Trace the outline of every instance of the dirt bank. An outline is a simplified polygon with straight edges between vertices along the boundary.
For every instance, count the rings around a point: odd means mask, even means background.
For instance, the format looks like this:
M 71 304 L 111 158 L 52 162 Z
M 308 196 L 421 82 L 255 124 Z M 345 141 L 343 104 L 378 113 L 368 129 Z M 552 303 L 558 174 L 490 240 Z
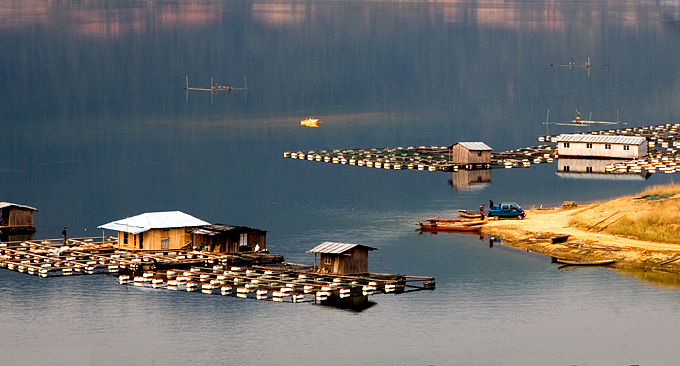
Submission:
M 624 268 L 652 269 L 680 273 L 680 245 L 643 241 L 632 238 L 610 235 L 599 230 L 622 217 L 632 217 L 653 209 L 649 202 L 631 197 L 625 197 L 606 202 L 583 205 L 569 208 L 535 209 L 529 210 L 524 220 L 509 219 L 487 221 L 482 230 L 485 234 L 500 237 L 504 244 L 539 253 L 555 258 L 582 262 L 587 261 L 617 260 L 612 266 Z M 570 226 L 570 219 L 576 215 L 588 222 L 592 222 L 592 228 L 581 229 Z M 552 243 L 551 238 L 558 235 L 569 235 L 568 241 L 560 243 Z

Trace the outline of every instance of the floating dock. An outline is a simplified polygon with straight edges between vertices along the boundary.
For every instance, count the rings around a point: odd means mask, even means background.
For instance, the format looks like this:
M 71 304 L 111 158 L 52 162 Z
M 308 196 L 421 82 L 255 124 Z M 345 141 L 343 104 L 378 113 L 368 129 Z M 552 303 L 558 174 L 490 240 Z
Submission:
M 606 166 L 606 172 L 611 173 L 653 173 L 660 172 L 669 174 L 676 173 L 680 173 L 680 124 L 663 124 L 659 125 L 654 125 L 621 129 L 612 129 L 586 132 L 580 134 L 622 136 L 631 136 L 646 137 L 648 146 L 648 155 L 641 158 L 613 163 Z M 538 137 L 538 142 L 547 142 L 556 143 L 558 136 L 548 135 Z
M 318 272 L 313 266 L 285 263 L 280 255 L 257 252 L 247 252 L 231 254 L 191 251 L 155 252 L 136 252 L 116 250 L 117 239 L 112 237 L 69 239 L 65 246 L 62 239 L 38 240 L 0 243 L 0 267 L 19 272 L 42 277 L 102 274 L 118 275 L 119 284 L 177 291 L 183 291 L 282 302 L 335 302 L 339 300 L 356 296 L 368 296 L 379 293 L 399 293 L 422 290 L 434 290 L 435 278 L 427 277 L 371 273 L 340 275 Z
M 526 148 L 491 154 L 491 164 L 457 164 L 452 162 L 450 156 L 450 148 L 445 146 L 417 146 L 388 148 L 346 149 L 299 151 L 288 151 L 283 154 L 285 158 L 358 166 L 370 168 L 400 170 L 404 169 L 433 172 L 442 171 L 451 172 L 461 170 L 500 168 L 514 168 L 527 167 L 533 164 L 552 162 L 556 152 L 556 147 L 547 145 Z
M 117 237 L 101 237 L 97 238 L 88 238 L 68 239 L 65 246 L 62 239 L 34 240 L 0 243 L 0 267 L 42 277 L 95 274 L 115 274 L 122 273 L 133 274 L 155 269 L 182 268 L 208 263 L 212 264 L 217 263 L 224 265 L 248 265 L 280 263 L 284 260 L 281 255 L 259 252 L 244 252 L 231 254 L 191 251 L 148 252 L 117 250 Z
M 125 285 L 149 287 L 174 291 L 198 292 L 208 294 L 284 302 L 322 302 L 328 300 L 347 298 L 353 296 L 368 296 L 379 293 L 400 293 L 419 290 L 434 289 L 435 282 L 433 277 L 424 277 L 370 273 L 351 275 L 338 275 L 318 273 L 310 266 L 286 263 L 276 266 L 258 266 L 244 267 L 216 265 L 195 267 L 182 271 L 173 270 L 144 272 L 141 276 L 119 275 L 119 282 Z
M 484 166 L 452 163 L 450 155 L 451 149 L 446 146 L 419 146 L 384 148 L 344 149 L 298 151 L 287 151 L 282 154 L 285 158 L 393 170 L 403 169 L 436 172 L 441 171 L 452 172 L 463 170 L 499 168 L 529 168 L 532 164 L 551 163 L 558 158 L 556 143 L 558 136 L 546 135 L 537 138 L 541 145 L 500 152 L 491 152 L 491 163 Z M 672 173 L 680 172 L 680 124 L 663 124 L 650 126 L 594 131 L 580 134 L 616 135 L 621 136 L 643 136 L 648 140 L 649 154 L 645 157 L 629 161 L 611 164 L 605 171 L 612 173 L 653 173 L 657 172 Z

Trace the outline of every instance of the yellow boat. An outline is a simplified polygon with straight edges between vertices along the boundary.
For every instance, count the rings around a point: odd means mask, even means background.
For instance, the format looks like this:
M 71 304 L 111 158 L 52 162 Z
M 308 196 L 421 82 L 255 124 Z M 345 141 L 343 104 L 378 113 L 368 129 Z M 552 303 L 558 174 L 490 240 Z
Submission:
M 302 126 L 315 127 L 319 127 L 319 119 L 316 119 L 309 118 L 302 120 L 301 123 Z

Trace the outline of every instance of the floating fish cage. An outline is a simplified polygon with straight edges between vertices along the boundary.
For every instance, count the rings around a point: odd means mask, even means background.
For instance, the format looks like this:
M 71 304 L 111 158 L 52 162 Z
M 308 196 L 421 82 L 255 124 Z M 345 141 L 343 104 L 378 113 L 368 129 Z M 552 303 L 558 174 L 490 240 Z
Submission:
M 282 263 L 274 267 L 250 264 L 245 266 L 222 265 L 225 256 L 207 252 L 135 253 L 116 251 L 110 243 L 92 244 L 84 249 L 76 245 L 68 247 L 51 242 L 24 241 L 26 242 L 0 243 L 0 266 L 9 270 L 44 277 L 102 274 L 115 274 L 120 285 L 180 291 L 282 302 L 322 302 L 357 295 L 404 292 L 407 287 L 411 290 L 434 289 L 434 278 L 383 274 L 337 275 L 316 273 L 311 266 Z

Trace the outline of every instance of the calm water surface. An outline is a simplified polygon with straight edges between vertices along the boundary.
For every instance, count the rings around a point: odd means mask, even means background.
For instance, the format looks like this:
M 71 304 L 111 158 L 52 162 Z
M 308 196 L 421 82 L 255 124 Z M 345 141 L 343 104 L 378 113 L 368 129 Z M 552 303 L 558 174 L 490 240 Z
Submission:
M 371 271 L 435 276 L 437 290 L 370 297 L 374 305 L 361 313 L 308 304 L 284 304 L 118 286 L 115 277 L 101 276 L 44 279 L 0 270 L 0 351 L 5 365 L 23 365 L 340 364 L 439 365 L 675 365 L 680 354 L 673 335 L 680 325 L 678 276 L 655 273 L 626 273 L 600 268 L 559 269 L 545 257 L 520 251 L 473 235 L 417 234 L 413 222 L 429 216 L 453 214 L 457 208 L 475 208 L 491 199 L 516 201 L 527 207 L 604 199 L 637 192 L 648 186 L 673 181 L 664 173 L 637 180 L 568 179 L 557 176 L 555 163 L 523 169 L 493 170 L 490 182 L 454 189 L 449 173 L 391 171 L 283 159 L 283 151 L 343 148 L 449 145 L 459 141 L 484 141 L 496 151 L 536 145 L 549 108 L 551 122 L 571 120 L 577 110 L 608 121 L 618 118 L 632 126 L 678 122 L 680 89 L 680 10 L 677 2 L 645 1 L 420 2 L 284 1 L 49 2 L 36 0 L 0 3 L 0 200 L 36 206 L 37 238 L 57 238 L 65 225 L 72 236 L 100 235 L 96 225 L 148 211 L 181 210 L 207 221 L 268 229 L 268 247 L 291 262 L 310 263 L 314 257 L 304 252 L 324 240 L 359 243 L 379 248 L 370 255 Z M 251 89 L 213 95 L 183 90 L 187 76 L 192 87 L 216 83 Z M 550 63 L 584 62 L 589 56 L 594 64 L 612 64 L 585 69 L 551 68 Z M 309 116 L 322 118 L 321 128 L 301 128 L 298 121 Z M 574 132 L 574 128 L 549 126 L 550 134 Z

